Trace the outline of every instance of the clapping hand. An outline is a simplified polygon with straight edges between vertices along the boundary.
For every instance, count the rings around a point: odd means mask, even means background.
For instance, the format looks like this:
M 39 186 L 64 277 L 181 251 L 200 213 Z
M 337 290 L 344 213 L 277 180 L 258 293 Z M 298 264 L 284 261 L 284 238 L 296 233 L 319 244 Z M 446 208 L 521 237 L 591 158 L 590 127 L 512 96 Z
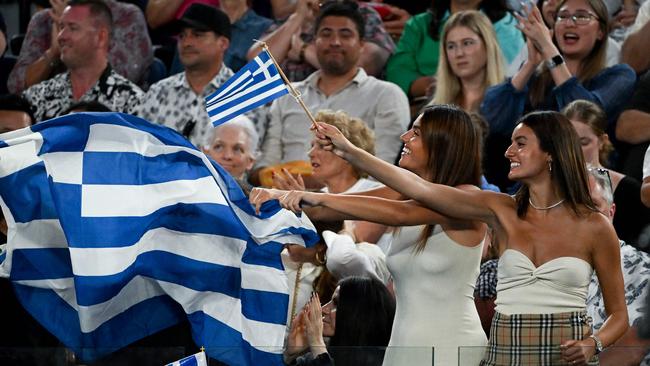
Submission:
M 295 177 L 284 167 L 280 173 L 274 173 L 272 177 L 273 181 L 273 186 L 278 189 L 283 190 L 299 190 L 303 191 L 306 189 L 304 181 L 301 175 L 299 174 Z
M 322 311 L 320 301 L 318 294 L 314 293 L 305 308 L 307 309 L 306 316 L 306 328 L 307 340 L 311 351 L 314 356 L 322 353 L 327 352 L 322 334 L 323 330 Z

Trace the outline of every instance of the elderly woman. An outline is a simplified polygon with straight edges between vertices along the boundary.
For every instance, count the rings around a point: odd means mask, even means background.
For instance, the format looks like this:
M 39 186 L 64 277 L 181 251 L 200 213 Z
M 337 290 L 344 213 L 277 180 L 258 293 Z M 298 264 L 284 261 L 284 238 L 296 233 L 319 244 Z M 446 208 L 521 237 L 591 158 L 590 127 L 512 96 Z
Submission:
M 244 115 L 237 117 L 230 121 L 215 128 L 213 134 L 203 147 L 203 151 L 212 158 L 231 174 L 236 179 L 240 181 L 246 181 L 247 174 L 254 164 L 258 150 L 259 136 L 252 121 Z

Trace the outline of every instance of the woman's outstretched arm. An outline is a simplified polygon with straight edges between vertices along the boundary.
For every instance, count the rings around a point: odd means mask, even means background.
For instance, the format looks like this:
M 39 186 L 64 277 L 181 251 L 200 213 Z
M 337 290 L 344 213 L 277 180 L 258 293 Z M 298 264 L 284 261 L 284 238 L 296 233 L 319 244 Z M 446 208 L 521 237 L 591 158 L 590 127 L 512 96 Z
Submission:
M 353 165 L 363 170 L 384 184 L 407 197 L 411 198 L 444 215 L 461 219 L 482 221 L 491 224 L 495 224 L 496 216 L 494 209 L 505 200 L 512 200 L 506 195 L 493 192 L 481 191 L 467 191 L 443 185 L 430 183 L 410 171 L 391 165 L 356 147 L 347 140 L 335 126 L 319 123 L 316 135 L 321 145 L 347 160 Z
M 405 201 L 399 201 L 376 197 L 319 193 L 300 191 L 293 191 L 280 198 L 280 202 L 283 207 L 296 211 L 302 210 L 301 203 L 316 206 L 324 206 L 358 220 L 363 220 L 391 226 L 408 226 L 430 224 L 447 224 L 457 220 L 450 218 L 423 206 L 415 201 L 411 200 Z

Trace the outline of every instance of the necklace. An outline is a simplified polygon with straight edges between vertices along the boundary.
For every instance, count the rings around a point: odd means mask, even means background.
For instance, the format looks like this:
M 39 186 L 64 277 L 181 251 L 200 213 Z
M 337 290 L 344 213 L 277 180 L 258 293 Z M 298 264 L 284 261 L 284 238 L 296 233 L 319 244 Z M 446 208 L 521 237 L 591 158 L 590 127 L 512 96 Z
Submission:
M 531 207 L 537 210 L 549 210 L 560 205 L 561 204 L 566 200 L 564 199 L 562 199 L 556 203 L 546 207 L 539 207 L 534 204 L 533 203 L 531 199 L 529 197 L 529 203 Z
M 292 322 L 294 318 L 296 315 L 296 310 L 298 295 L 300 283 L 302 267 L 303 267 L 303 263 L 299 263 L 296 274 L 296 278 L 293 291 L 293 297 L 291 307 L 291 317 L 290 321 Z

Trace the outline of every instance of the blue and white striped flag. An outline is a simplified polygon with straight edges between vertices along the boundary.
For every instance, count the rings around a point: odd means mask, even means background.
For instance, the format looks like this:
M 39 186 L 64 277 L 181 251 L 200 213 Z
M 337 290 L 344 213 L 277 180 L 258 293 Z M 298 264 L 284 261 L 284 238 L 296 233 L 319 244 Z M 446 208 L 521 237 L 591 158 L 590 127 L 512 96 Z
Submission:
M 238 115 L 270 102 L 275 99 L 288 93 L 289 91 L 267 51 L 263 50 L 259 55 L 252 60 L 235 74 L 214 93 L 205 98 L 207 112 L 212 123 L 216 126 L 225 122 Z
M 0 135 L 0 203 L 9 228 L 8 243 L 0 252 L 0 276 L 9 277 L 21 302 L 34 317 L 82 359 L 92 360 L 172 325 L 187 317 L 191 323 L 194 342 L 207 348 L 208 355 L 231 365 L 280 365 L 289 292 L 279 253 L 284 243 L 312 244 L 318 239 L 312 225 L 276 206 L 257 216 L 235 181 L 221 168 L 174 131 L 128 115 L 113 113 L 80 113 L 61 117 L 24 129 Z
M 182 359 L 166 365 L 167 366 L 208 366 L 206 358 L 204 352 L 200 352 L 193 355 L 186 357 Z

